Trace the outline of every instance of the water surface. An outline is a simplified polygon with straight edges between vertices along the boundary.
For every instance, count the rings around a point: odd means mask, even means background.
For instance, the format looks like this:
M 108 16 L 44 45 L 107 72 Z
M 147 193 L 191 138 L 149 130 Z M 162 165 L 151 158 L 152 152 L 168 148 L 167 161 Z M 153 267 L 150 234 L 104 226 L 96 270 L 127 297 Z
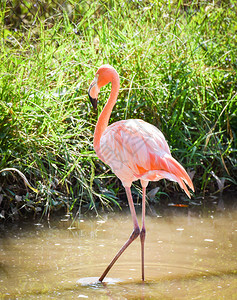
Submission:
M 75 299 L 79 298 L 100 299 L 237 299 L 237 211 L 229 209 L 221 212 L 209 213 L 204 217 L 181 209 L 162 217 L 155 214 L 146 217 L 146 224 L 147 234 L 145 248 L 145 283 L 141 283 L 140 246 L 140 239 L 135 240 L 117 262 L 108 274 L 104 285 L 96 282 L 110 261 L 129 236 L 132 230 L 132 224 L 131 217 L 129 212 L 107 214 L 100 217 L 89 217 L 73 223 L 62 218 L 50 223 L 36 223 L 16 225 L 8 228 L 2 226 L 1 230 L 2 234 L 0 248 L 0 298 L 9 299 Z

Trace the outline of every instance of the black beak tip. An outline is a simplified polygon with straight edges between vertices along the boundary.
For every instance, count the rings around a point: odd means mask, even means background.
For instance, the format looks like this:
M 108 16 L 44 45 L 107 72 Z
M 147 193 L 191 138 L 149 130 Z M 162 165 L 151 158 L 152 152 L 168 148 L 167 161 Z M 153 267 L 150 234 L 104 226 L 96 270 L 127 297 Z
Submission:
M 94 98 L 91 97 L 89 93 L 88 94 L 90 101 L 91 102 L 94 109 L 97 109 L 97 103 L 98 99 Z

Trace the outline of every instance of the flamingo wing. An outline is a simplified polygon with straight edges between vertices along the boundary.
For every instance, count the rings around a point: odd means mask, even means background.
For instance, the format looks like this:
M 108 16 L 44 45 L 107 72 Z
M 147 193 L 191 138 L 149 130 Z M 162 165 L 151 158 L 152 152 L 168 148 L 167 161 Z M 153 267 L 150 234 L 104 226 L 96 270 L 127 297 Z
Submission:
M 135 119 L 131 120 L 123 120 L 110 125 L 103 134 L 100 141 L 100 151 L 98 155 L 104 162 L 110 166 L 112 170 L 121 180 L 124 186 L 130 186 L 132 182 L 139 179 L 146 181 L 157 181 L 161 179 L 166 178 L 172 181 L 178 182 L 181 187 L 190 198 L 189 192 L 185 183 L 193 190 L 193 183 L 183 167 L 172 157 L 167 143 L 161 131 L 154 126 L 141 120 Z

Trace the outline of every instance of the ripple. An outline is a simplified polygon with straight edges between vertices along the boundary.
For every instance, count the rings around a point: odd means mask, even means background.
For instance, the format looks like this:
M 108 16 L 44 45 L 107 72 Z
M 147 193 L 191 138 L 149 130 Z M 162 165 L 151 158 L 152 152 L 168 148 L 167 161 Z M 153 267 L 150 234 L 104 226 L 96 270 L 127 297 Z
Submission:
M 107 278 L 107 277 L 102 281 L 104 282 L 100 282 L 98 277 L 86 277 L 84 278 L 80 278 L 76 283 L 81 285 L 82 286 L 99 286 L 105 284 L 114 284 L 122 282 L 122 280 L 118 278 Z

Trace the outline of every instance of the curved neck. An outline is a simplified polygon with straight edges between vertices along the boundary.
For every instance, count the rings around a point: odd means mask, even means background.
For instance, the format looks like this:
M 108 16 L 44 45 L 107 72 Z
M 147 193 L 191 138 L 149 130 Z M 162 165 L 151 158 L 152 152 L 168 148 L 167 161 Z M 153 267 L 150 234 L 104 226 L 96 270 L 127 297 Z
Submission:
M 118 95 L 120 85 L 119 78 L 117 72 L 112 74 L 112 76 L 111 80 L 112 86 L 109 98 L 102 111 L 99 117 L 95 128 L 94 137 L 94 148 L 98 156 L 99 158 L 100 156 L 100 140 L 103 133 L 106 129 L 111 115 L 112 110 L 116 102 Z

